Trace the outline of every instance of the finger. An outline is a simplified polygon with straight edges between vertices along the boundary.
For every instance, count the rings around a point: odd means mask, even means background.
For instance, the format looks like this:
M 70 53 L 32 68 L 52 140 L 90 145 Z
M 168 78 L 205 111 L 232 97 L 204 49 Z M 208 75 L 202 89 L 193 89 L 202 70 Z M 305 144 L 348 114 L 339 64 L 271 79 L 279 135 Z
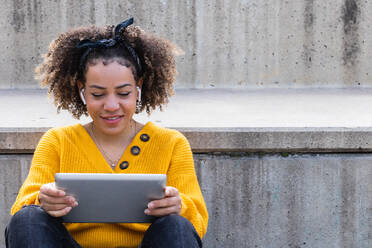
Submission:
M 44 210 L 49 211 L 56 211 L 61 210 L 67 207 L 72 207 L 72 206 L 65 204 L 54 204 L 45 203 L 41 204 L 41 206 Z
M 55 197 L 43 194 L 40 194 L 39 196 L 39 200 L 41 203 L 56 204 L 62 204 L 73 205 L 76 201 L 73 196 Z
M 164 191 L 165 197 L 170 197 L 179 195 L 179 193 L 177 189 L 173 187 L 169 186 L 167 186 Z
M 177 206 L 173 206 L 171 207 L 163 208 L 151 209 L 147 209 L 145 210 L 145 214 L 158 217 L 173 214 L 179 214 L 181 209 L 181 208 Z
M 181 199 L 178 197 L 169 197 L 165 198 L 158 200 L 151 201 L 148 205 L 149 210 L 150 209 L 163 208 L 174 206 L 179 204 L 180 206 L 181 202 Z
M 155 200 L 149 203 L 148 206 L 149 209 L 163 208 L 172 206 L 176 204 L 176 201 L 171 198 L 166 198 L 159 200 Z
M 61 210 L 51 211 L 47 211 L 48 214 L 54 217 L 61 217 L 65 215 L 69 212 L 70 212 L 72 208 L 71 207 L 67 207 Z
M 60 196 L 65 196 L 66 194 L 63 190 L 56 188 L 55 183 L 48 183 L 50 184 L 45 184 L 41 186 L 40 191 L 42 193 L 48 195 L 58 197 L 56 196 L 62 197 Z

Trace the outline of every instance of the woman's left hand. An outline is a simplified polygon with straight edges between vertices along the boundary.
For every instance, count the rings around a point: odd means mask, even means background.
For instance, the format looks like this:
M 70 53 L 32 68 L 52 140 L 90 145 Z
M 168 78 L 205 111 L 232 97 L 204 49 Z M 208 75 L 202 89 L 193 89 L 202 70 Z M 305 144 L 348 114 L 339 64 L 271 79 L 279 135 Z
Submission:
M 165 197 L 163 199 L 151 201 L 148 205 L 148 207 L 145 211 L 145 214 L 159 217 L 168 215 L 173 214 L 180 214 L 181 210 L 181 204 L 182 200 L 177 189 L 173 187 L 167 186 L 164 190 Z

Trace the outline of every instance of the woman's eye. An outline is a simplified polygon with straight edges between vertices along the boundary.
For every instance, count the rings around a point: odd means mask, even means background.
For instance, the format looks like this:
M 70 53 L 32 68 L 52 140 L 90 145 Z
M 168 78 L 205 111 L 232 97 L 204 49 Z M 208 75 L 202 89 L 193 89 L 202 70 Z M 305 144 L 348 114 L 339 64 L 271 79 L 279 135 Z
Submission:
M 127 92 L 123 93 L 117 93 L 121 96 L 127 96 L 131 93 L 130 92 Z
M 103 94 L 93 93 L 92 92 L 92 96 L 96 97 L 100 97 L 104 95 Z

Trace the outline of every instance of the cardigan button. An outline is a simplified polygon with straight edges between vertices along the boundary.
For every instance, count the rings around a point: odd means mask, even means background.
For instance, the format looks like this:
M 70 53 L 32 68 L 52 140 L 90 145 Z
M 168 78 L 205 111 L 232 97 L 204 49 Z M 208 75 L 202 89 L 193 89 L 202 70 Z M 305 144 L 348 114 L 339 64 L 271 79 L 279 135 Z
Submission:
M 121 167 L 119 168 L 123 170 L 128 168 L 129 164 L 129 162 L 127 161 L 122 161 L 124 162 L 120 163 L 119 167 Z
M 150 136 L 147 134 L 142 134 L 140 137 L 141 141 L 146 142 L 150 139 Z
M 133 146 L 131 149 L 131 153 L 134 155 L 138 155 L 140 152 L 140 148 L 137 146 Z

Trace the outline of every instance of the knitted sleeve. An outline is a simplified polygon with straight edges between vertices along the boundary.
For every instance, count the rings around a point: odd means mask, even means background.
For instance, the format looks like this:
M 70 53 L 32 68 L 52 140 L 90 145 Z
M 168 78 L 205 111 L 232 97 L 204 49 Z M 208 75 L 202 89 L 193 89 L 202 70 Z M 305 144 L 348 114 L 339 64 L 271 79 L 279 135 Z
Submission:
M 45 133 L 39 142 L 34 154 L 29 172 L 27 177 L 19 191 L 17 198 L 11 209 L 11 214 L 13 215 L 25 205 L 30 205 L 34 204 L 39 205 L 40 203 L 38 199 L 40 187 L 44 184 L 54 182 L 54 175 L 59 169 L 59 155 L 58 148 L 59 144 L 58 139 L 53 131 L 49 129 L 49 131 Z
M 195 171 L 193 158 L 190 146 L 185 137 L 182 135 L 177 141 L 174 148 L 170 165 L 167 177 L 167 185 L 177 188 L 179 190 L 182 200 L 182 204 L 181 215 L 190 221 L 193 225 L 201 238 L 204 236 L 207 230 L 208 218 L 208 214 Z

